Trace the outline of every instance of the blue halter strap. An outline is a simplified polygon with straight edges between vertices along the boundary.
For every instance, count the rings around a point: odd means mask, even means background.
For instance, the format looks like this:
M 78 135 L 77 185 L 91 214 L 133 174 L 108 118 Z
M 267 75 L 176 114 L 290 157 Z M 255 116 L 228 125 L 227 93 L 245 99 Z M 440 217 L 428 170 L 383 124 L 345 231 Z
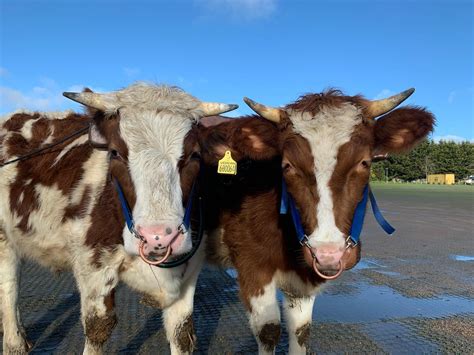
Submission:
M 133 217 L 129 206 L 127 201 L 124 195 L 123 190 L 118 180 L 114 177 L 113 178 L 113 182 L 118 194 L 122 209 L 122 212 L 126 222 L 126 224 L 131 234 L 136 237 L 140 239 L 142 239 L 138 233 L 135 228 L 134 223 Z
M 370 199 L 372 210 L 376 220 L 381 227 L 388 235 L 392 235 L 396 231 L 383 216 L 377 204 L 374 196 L 368 184 L 364 188 L 362 200 L 358 204 L 355 210 L 351 227 L 349 238 L 353 246 L 358 245 L 365 217 L 366 207 L 369 199 Z M 307 238 L 301 221 L 301 217 L 294 200 L 288 192 L 285 180 L 282 178 L 282 189 L 280 209 L 280 214 L 287 214 L 289 209 L 292 219 L 298 240 L 302 244 L 306 243 Z

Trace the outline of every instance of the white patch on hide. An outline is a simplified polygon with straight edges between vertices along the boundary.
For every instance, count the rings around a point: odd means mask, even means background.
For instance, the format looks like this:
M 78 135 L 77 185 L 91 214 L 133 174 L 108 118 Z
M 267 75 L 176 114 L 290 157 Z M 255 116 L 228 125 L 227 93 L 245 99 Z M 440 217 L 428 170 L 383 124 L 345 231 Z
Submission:
M 280 324 L 280 312 L 276 296 L 276 285 L 273 279 L 272 281 L 264 287 L 263 294 L 256 296 L 250 298 L 251 312 L 249 315 L 250 325 L 255 335 L 257 335 L 263 326 L 270 323 L 276 324 Z
M 72 149 L 87 142 L 88 142 L 88 135 L 84 135 L 74 140 L 63 148 L 61 152 L 58 155 L 52 165 L 53 168 L 64 156 L 66 154 Z

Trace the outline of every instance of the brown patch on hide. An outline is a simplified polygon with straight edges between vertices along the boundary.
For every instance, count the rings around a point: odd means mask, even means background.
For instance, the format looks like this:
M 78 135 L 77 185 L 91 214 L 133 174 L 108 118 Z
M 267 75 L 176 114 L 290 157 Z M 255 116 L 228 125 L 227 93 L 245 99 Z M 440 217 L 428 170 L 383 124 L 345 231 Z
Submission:
M 287 186 L 288 192 L 294 200 L 300 212 L 302 223 L 308 236 L 317 226 L 316 211 L 316 207 L 319 201 L 319 195 L 317 191 L 317 183 L 315 175 L 314 159 L 311 150 L 310 146 L 306 139 L 288 129 L 287 131 L 282 133 L 284 135 L 283 152 L 283 159 L 282 163 L 283 169 L 283 175 Z
M 259 136 L 255 134 L 253 134 L 252 129 L 246 127 L 241 129 L 243 134 L 250 143 L 250 146 L 257 152 L 263 152 L 266 147 L 265 143 L 261 140 Z
M 296 330 L 295 334 L 297 338 L 298 344 L 302 347 L 307 347 L 308 345 L 311 329 L 311 323 L 310 325 L 309 323 L 302 326 Z
M 3 128 L 11 132 L 17 132 L 21 131 L 21 130 L 27 121 L 31 120 L 35 120 L 39 118 L 41 114 L 37 113 L 30 114 L 28 113 L 19 113 L 12 115 L 5 123 L 4 121 Z
M 85 244 L 95 251 L 92 262 L 99 268 L 102 264 L 101 257 L 103 253 L 110 252 L 115 249 L 118 245 L 123 244 L 122 234 L 125 223 L 122 213 L 117 193 L 109 178 L 107 183 L 91 213 L 91 226 L 88 230 L 86 235 Z
M 28 223 L 30 214 L 35 211 L 39 208 L 38 196 L 35 190 L 33 183 L 27 184 L 21 186 L 21 180 L 18 184 L 17 180 L 11 185 L 10 196 L 10 209 L 16 212 L 20 219 L 19 223 L 15 226 L 23 232 L 27 233 L 31 231 L 31 229 Z M 23 198 L 21 199 L 21 195 Z
M 210 263 L 221 267 L 228 268 L 233 267 L 232 261 L 230 257 L 230 251 L 227 245 L 223 240 L 223 236 L 219 231 L 210 235 L 206 242 L 206 261 Z M 214 235 L 218 233 L 220 235 Z
M 4 351 L 5 349 L 5 354 L 18 355 L 25 355 L 29 353 L 33 346 L 33 344 L 28 341 L 25 340 L 23 344 L 19 346 L 15 347 L 5 344 Z
M 68 219 L 77 218 L 84 218 L 87 212 L 87 207 L 89 206 L 91 199 L 91 195 L 92 191 L 90 186 L 86 186 L 82 195 L 81 199 L 78 204 L 68 206 L 65 210 L 63 218 L 63 222 Z
M 104 317 L 99 317 L 96 315 L 90 315 L 86 317 L 85 322 L 85 334 L 89 341 L 95 345 L 100 346 L 109 338 L 113 330 L 117 323 L 117 318 L 114 310 L 115 306 L 115 289 L 112 289 L 108 295 L 104 297 L 104 304 L 106 308 L 106 313 Z
M 53 166 L 55 160 L 64 148 L 64 147 L 79 137 L 76 137 L 44 151 L 26 160 L 16 163 L 17 171 L 16 178 L 10 186 L 10 209 L 19 216 L 20 221 L 17 227 L 25 233 L 32 231 L 28 224 L 30 214 L 40 207 L 35 187 L 39 185 L 48 187 L 57 186 L 67 197 L 83 174 L 82 164 L 89 158 L 92 149 L 84 143 L 72 149 L 66 154 Z M 63 119 L 53 119 L 41 118 L 38 113 L 31 115 L 22 114 L 21 119 L 22 124 L 29 120 L 34 120 L 32 127 L 32 138 L 28 141 L 19 133 L 12 133 L 5 142 L 7 153 L 6 161 L 16 156 L 22 156 L 44 146 L 43 142 L 50 136 L 52 131 L 56 132 L 52 139 L 52 144 L 86 126 L 87 118 L 83 116 L 72 114 Z M 20 123 L 9 124 L 10 120 L 4 124 L 15 129 L 19 129 Z
M 104 298 L 104 304 L 107 310 L 107 312 L 111 312 L 114 310 L 115 306 L 115 289 L 112 289 L 110 293 L 105 297 Z M 112 281 L 111 283 L 110 280 L 106 283 L 106 285 L 110 282 L 109 286 L 110 285 L 114 282 Z
M 235 160 L 244 157 L 258 160 L 265 159 L 270 159 L 277 155 L 280 149 L 279 144 L 277 127 L 271 123 L 256 116 L 251 116 L 240 119 L 233 119 L 210 128 L 201 130 L 199 136 L 199 141 L 202 152 L 207 154 L 212 160 L 222 158 L 222 147 L 229 147 L 224 150 L 230 149 Z M 254 147 L 257 143 L 257 149 Z
M 163 308 L 160 303 L 157 299 L 149 295 L 146 294 L 141 298 L 140 303 L 144 305 L 152 308 L 163 309 Z
M 345 235 L 349 234 L 355 209 L 358 203 L 362 198 L 363 189 L 368 182 L 370 174 L 370 165 L 366 166 L 362 163 L 367 160 L 370 164 L 371 154 L 371 148 L 373 143 L 372 128 L 361 123 L 355 130 L 349 142 L 340 147 L 337 157 L 337 162 L 332 176 L 329 182 L 329 186 L 332 195 L 334 214 L 336 225 Z
M 179 349 L 183 353 L 193 353 L 197 339 L 195 333 L 192 317 L 192 315 L 188 315 L 185 319 L 181 325 L 179 325 L 175 331 L 175 339 Z
M 281 330 L 280 324 L 266 323 L 262 328 L 258 334 L 258 337 L 263 346 L 266 351 L 274 351 L 275 348 L 279 341 Z
M 115 313 L 111 312 L 107 312 L 107 314 L 103 317 L 99 317 L 95 315 L 92 315 L 86 318 L 85 323 L 85 334 L 86 336 L 92 344 L 100 346 L 106 342 L 113 330 L 117 323 L 117 319 Z
M 201 151 L 198 142 L 198 130 L 197 126 L 193 126 L 186 136 L 184 140 L 183 155 L 178 163 L 178 169 L 180 176 L 180 182 L 183 206 L 187 204 L 192 187 L 197 178 L 200 171 Z

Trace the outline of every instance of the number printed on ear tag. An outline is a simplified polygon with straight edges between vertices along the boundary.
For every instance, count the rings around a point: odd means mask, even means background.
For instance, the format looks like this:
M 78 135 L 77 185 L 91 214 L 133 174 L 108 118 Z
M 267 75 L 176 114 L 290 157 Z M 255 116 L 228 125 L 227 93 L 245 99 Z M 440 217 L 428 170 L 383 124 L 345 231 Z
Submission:
M 225 153 L 224 157 L 218 162 L 218 173 L 221 174 L 227 174 L 236 175 L 237 173 L 237 164 L 233 159 L 229 150 L 228 149 Z

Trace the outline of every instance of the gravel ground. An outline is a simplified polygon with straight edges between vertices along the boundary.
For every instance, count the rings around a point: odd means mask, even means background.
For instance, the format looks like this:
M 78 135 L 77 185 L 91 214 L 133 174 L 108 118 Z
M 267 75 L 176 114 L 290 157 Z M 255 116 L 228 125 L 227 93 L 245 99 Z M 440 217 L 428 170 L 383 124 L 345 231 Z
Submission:
M 377 226 L 369 213 L 363 235 L 363 258 L 357 267 L 330 284 L 315 303 L 310 348 L 312 353 L 457 353 L 474 354 L 474 220 L 474 189 L 423 188 L 377 184 L 373 187 L 379 203 L 387 219 L 398 229 L 394 236 L 388 238 Z M 32 353 L 81 354 L 84 340 L 79 318 L 79 295 L 69 272 L 54 276 L 50 272 L 26 262 L 22 272 L 20 308 L 29 339 L 35 343 Z M 236 291 L 237 286 L 232 274 L 221 270 L 206 268 L 200 277 L 195 299 L 194 320 L 198 338 L 198 353 L 255 353 L 257 349 Z M 117 291 L 117 306 L 119 322 L 106 347 L 106 353 L 168 354 L 168 348 L 159 312 L 140 303 L 140 296 L 121 285 Z M 287 352 L 287 336 L 284 331 L 276 353 Z

